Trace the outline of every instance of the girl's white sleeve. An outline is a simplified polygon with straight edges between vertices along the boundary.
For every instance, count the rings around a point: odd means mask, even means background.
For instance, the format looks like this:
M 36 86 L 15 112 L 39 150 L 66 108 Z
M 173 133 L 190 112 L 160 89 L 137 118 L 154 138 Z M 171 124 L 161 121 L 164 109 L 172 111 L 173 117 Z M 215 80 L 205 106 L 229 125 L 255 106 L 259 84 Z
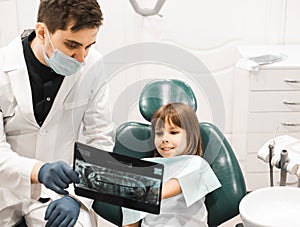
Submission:
M 191 155 L 183 155 L 170 158 L 148 158 L 144 160 L 160 163 L 164 165 L 164 182 L 172 178 L 178 179 L 187 206 L 191 205 L 195 202 L 204 197 L 209 193 L 215 190 L 221 186 L 220 182 L 209 165 L 204 159 L 199 156 Z
M 195 165 L 199 167 L 200 168 L 196 169 L 195 169 L 188 173 L 184 171 L 177 176 L 177 178 L 181 187 L 182 191 L 187 207 L 191 205 L 200 199 L 204 197 L 209 193 L 215 190 L 220 187 L 221 187 L 221 185 L 218 179 L 209 165 L 204 159 L 201 160 L 195 160 L 194 166 Z
M 138 222 L 139 221 L 145 217 L 148 213 L 131 209 L 122 207 L 123 219 L 123 225 L 126 225 Z

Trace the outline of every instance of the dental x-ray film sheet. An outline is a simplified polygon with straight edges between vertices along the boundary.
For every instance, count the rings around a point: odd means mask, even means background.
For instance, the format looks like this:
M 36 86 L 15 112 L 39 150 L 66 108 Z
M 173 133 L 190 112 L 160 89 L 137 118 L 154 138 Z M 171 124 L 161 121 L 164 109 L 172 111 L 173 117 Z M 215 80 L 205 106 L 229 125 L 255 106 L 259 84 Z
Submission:
M 160 210 L 161 193 L 163 177 L 164 166 L 161 164 L 137 159 L 114 153 L 108 152 L 77 142 L 74 149 L 74 160 L 73 167 L 75 171 L 79 173 L 80 183 L 75 184 L 75 193 L 78 195 L 120 206 L 152 213 L 159 214 Z

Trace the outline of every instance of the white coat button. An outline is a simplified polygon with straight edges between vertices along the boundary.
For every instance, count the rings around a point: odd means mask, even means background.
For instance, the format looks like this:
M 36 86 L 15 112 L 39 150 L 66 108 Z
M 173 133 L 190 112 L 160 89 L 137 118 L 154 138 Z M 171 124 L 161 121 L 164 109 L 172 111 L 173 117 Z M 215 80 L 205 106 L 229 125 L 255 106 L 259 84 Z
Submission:
M 47 134 L 47 130 L 43 129 L 42 128 L 39 132 L 39 135 L 43 136 Z
M 49 102 L 51 99 L 52 98 L 48 97 L 45 99 Z

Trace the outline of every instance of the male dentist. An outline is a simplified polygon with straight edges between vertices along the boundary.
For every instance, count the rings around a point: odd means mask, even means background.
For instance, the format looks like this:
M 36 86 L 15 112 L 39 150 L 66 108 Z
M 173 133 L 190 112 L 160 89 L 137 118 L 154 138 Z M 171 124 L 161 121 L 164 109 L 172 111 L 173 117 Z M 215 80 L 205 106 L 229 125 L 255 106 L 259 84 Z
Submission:
M 102 21 L 102 13 L 96 0 L 41 0 L 35 29 L 25 33 L 11 42 L 8 46 L 0 49 L 0 226 L 15 226 L 23 216 L 28 226 L 96 226 L 96 216 L 91 209 L 91 200 L 76 196 L 72 189 L 72 183 L 79 181 L 78 176 L 71 166 L 73 158 L 74 143 L 78 140 L 81 130 L 86 139 L 85 143 L 107 151 L 112 151 L 114 144 L 114 133 L 109 104 L 108 87 L 101 63 L 101 55 L 91 47 L 96 41 L 96 37 Z

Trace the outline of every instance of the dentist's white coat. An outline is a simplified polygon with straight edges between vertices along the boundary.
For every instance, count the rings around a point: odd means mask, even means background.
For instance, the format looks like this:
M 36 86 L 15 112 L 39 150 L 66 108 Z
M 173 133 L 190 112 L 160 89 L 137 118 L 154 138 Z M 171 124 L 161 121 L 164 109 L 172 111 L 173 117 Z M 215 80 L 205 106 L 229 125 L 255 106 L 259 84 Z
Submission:
M 0 49 L 0 172 L 0 223 L 6 223 L 5 219 L 14 218 L 13 213 L 10 217 L 6 217 L 8 212 L 6 207 L 11 206 L 10 210 L 18 210 L 22 201 L 39 198 L 41 193 L 41 187 L 30 183 L 31 170 L 37 161 L 51 162 L 62 160 L 71 165 L 72 164 L 74 143 L 78 138 L 81 122 L 83 125 L 83 133 L 87 138 L 87 143 L 108 151 L 112 151 L 114 143 L 114 133 L 111 118 L 111 111 L 109 107 L 108 88 L 103 70 L 103 64 L 98 61 L 102 58 L 95 50 L 91 49 L 84 65 L 79 72 L 71 76 L 65 77 L 49 113 L 41 128 L 37 123 L 34 116 L 30 84 L 22 47 L 21 38 L 19 37 L 6 47 Z M 57 198 L 58 195 L 43 187 L 42 194 L 47 194 L 46 197 Z M 89 209 L 91 204 L 90 200 L 80 199 Z

